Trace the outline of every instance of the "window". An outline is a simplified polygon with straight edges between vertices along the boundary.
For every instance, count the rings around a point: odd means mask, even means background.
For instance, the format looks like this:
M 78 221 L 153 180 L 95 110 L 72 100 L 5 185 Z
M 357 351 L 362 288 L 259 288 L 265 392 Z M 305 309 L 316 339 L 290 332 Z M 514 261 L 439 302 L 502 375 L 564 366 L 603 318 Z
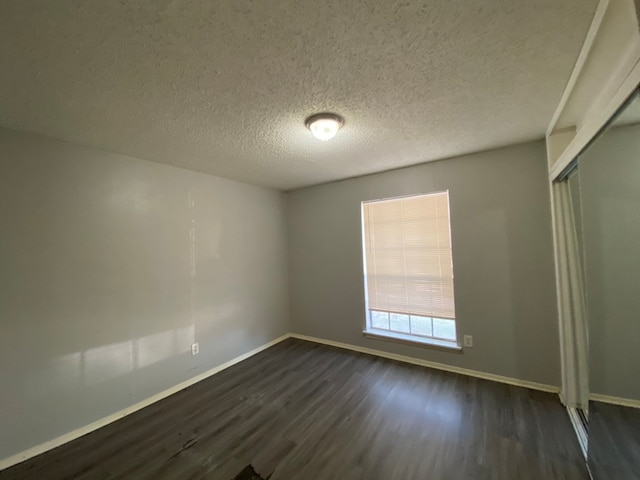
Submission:
M 457 348 L 454 296 L 453 273 L 448 191 L 431 194 L 367 202 L 362 203 L 364 262 L 367 322 L 365 333 L 397 339 Z

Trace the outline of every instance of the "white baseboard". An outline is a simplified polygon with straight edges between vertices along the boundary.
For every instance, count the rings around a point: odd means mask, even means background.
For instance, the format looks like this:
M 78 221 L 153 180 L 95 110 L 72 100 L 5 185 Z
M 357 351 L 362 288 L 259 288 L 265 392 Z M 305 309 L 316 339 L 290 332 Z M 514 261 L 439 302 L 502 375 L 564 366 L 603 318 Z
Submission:
M 631 399 L 607 395 L 597 394 L 590 394 L 590 400 L 605 403 L 622 406 L 634 408 L 640 408 L 640 400 Z
M 359 352 L 412 364 L 464 375 L 537 390 L 553 393 L 560 393 L 559 387 L 533 382 L 518 379 L 484 372 L 467 369 L 402 355 L 394 354 L 382 351 L 314 337 L 291 333 L 291 337 Z
M 6 458 L 0 461 L 0 471 L 14 465 L 83 436 L 126 416 L 148 406 L 203 380 L 244 360 L 290 337 L 290 334 L 286 334 L 248 352 L 174 386 L 115 413 L 53 439 Z

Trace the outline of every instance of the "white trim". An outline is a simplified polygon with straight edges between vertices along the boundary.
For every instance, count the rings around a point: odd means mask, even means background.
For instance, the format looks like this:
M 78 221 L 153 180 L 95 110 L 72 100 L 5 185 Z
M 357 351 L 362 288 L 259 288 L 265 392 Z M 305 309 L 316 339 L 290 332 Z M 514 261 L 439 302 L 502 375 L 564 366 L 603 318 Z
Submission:
M 594 113 L 576 134 L 572 140 L 558 157 L 550 169 L 549 178 L 552 182 L 566 167 L 585 147 L 601 129 L 613 116 L 635 90 L 638 86 L 640 75 L 640 62 L 637 62 L 621 86 L 613 95 L 607 105 L 597 112 Z
M 13 455 L 0 461 L 0 471 L 76 439 L 146 407 L 228 368 L 268 348 L 289 338 L 291 334 L 286 334 L 267 343 L 187 380 L 110 415 L 48 441 Z
M 558 280 L 560 276 L 560 268 L 558 247 L 559 243 L 558 236 L 558 229 L 556 223 L 557 222 L 556 215 L 554 191 L 553 183 L 549 183 L 549 193 L 551 216 L 554 265 L 554 280 L 556 292 L 556 315 L 559 340 L 563 342 L 563 333 L 559 319 L 561 310 L 561 299 Z M 560 388 L 559 396 L 562 403 L 565 404 L 564 397 Z M 561 363 L 562 361 L 562 355 L 561 357 Z
M 551 135 L 569 100 L 571 94 L 575 88 L 596 38 L 598 32 L 603 20 L 609 6 L 609 0 L 601 0 L 598 6 L 580 52 L 573 69 L 562 96 L 546 132 L 547 137 Z
M 368 338 L 412 345 L 427 348 L 456 352 L 462 352 L 462 346 L 455 341 L 450 341 L 433 338 L 423 337 L 415 335 L 404 334 L 392 331 L 365 329 L 362 334 L 367 338 Z
M 453 366 L 386 352 L 382 351 L 324 339 L 292 333 L 290 337 L 317 343 L 324 344 L 371 355 L 435 369 L 498 382 L 552 393 L 559 393 L 559 387 L 550 385 L 527 381 L 509 377 L 457 367 Z
M 549 180 L 554 180 L 563 169 L 579 154 L 637 87 L 640 75 L 640 34 L 633 0 L 601 0 L 571 75 L 558 106 L 546 131 L 549 171 Z M 562 121 L 562 116 L 568 112 L 578 117 Z M 571 121 L 574 125 L 566 125 L 567 121 Z
M 590 400 L 610 404 L 640 409 L 640 400 L 631 399 L 613 396 L 600 394 L 590 394 Z
M 585 459 L 589 458 L 588 457 L 588 435 L 576 409 L 572 407 L 566 407 L 569 417 L 578 440 Z

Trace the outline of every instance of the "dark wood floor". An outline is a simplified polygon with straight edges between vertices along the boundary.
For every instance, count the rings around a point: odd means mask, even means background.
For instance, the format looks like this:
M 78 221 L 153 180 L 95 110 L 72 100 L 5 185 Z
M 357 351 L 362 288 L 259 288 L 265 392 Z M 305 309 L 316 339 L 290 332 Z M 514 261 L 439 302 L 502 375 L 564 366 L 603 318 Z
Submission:
M 588 479 L 580 449 L 567 416 L 555 395 L 433 370 L 294 339 L 289 339 L 196 385 L 88 435 L 0 473 L 0 479 L 198 479 L 229 480 L 251 462 L 264 477 L 273 472 L 272 480 L 394 480 L 479 480 L 490 479 L 519 480 Z
M 640 409 L 602 403 L 591 401 L 589 408 L 589 466 L 595 480 L 636 480 L 640 479 Z

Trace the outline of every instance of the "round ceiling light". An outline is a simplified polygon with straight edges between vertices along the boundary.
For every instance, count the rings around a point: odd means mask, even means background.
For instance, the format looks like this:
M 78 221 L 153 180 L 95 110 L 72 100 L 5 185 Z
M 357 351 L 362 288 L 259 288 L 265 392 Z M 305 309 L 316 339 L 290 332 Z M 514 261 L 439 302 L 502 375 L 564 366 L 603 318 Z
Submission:
M 343 118 L 338 115 L 330 113 L 320 113 L 308 117 L 305 122 L 306 127 L 308 128 L 315 137 L 323 141 L 327 141 L 335 136 L 338 131 L 344 123 Z

